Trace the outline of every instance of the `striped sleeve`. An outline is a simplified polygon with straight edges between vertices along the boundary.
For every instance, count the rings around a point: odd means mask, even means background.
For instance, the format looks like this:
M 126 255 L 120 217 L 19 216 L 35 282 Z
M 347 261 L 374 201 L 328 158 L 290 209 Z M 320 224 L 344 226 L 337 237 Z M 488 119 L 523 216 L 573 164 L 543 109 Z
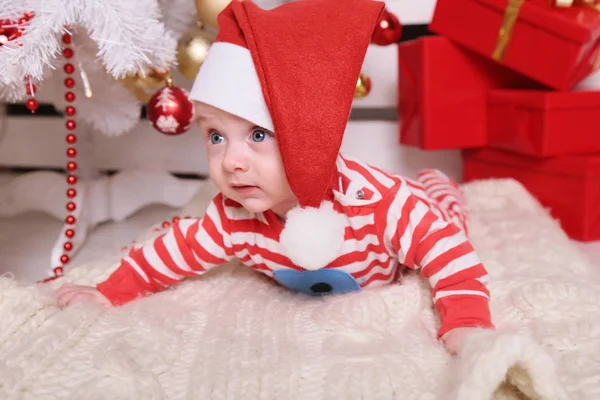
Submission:
M 107 280 L 97 285 L 97 289 L 109 299 L 113 305 L 121 305 L 140 297 L 163 290 L 170 285 L 176 284 L 185 278 L 198 275 L 233 258 L 233 252 L 230 240 L 229 222 L 225 214 L 223 197 L 220 193 L 211 203 L 202 219 L 183 219 L 173 224 L 169 231 L 141 247 L 130 251 L 127 257 L 122 259 L 120 265 Z
M 488 274 L 464 232 L 454 224 L 445 221 L 433 212 L 427 205 L 408 190 L 406 182 L 403 181 L 387 209 L 384 236 L 389 249 L 398 257 L 399 262 L 413 269 L 420 268 L 420 275 L 429 280 L 436 308 L 440 314 L 441 324 L 438 337 L 455 328 L 462 327 L 482 327 L 493 328 L 489 307 Z

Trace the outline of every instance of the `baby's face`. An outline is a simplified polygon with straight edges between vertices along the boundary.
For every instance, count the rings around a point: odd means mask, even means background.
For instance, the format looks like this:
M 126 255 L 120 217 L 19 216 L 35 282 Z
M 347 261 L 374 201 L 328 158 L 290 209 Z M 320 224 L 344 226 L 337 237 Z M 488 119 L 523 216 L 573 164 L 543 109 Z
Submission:
M 205 140 L 210 178 L 225 196 L 239 203 L 247 210 L 253 212 L 263 212 L 270 209 L 282 217 L 298 203 L 288 183 L 280 155 L 276 138 L 273 133 L 246 120 L 203 103 L 198 102 L 195 107 L 199 126 Z

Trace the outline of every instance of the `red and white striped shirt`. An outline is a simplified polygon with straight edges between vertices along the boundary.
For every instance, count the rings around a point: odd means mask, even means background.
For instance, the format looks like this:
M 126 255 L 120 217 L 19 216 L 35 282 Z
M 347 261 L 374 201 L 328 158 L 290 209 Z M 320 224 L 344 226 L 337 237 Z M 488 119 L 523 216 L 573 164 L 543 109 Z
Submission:
M 422 171 L 415 180 L 394 176 L 350 158 L 340 155 L 337 160 L 338 187 L 332 189 L 334 209 L 348 217 L 342 254 L 324 268 L 339 269 L 351 275 L 362 288 L 379 286 L 391 283 L 398 279 L 403 266 L 413 269 L 420 268 L 420 274 L 429 280 L 435 305 L 442 320 L 439 336 L 454 328 L 469 326 L 492 327 L 489 308 L 488 275 L 465 234 L 467 218 L 464 196 L 456 183 L 437 170 Z M 219 194 L 212 201 L 202 219 L 186 219 L 174 224 L 168 232 L 158 237 L 151 243 L 132 251 L 122 261 L 121 265 L 106 281 L 99 284 L 98 289 L 115 305 L 122 304 L 149 293 L 156 292 L 187 277 L 196 276 L 235 257 L 244 264 L 271 277 L 274 271 L 285 269 L 303 271 L 302 266 L 296 265 L 285 256 L 278 239 L 284 225 L 273 212 L 251 213 L 235 202 Z

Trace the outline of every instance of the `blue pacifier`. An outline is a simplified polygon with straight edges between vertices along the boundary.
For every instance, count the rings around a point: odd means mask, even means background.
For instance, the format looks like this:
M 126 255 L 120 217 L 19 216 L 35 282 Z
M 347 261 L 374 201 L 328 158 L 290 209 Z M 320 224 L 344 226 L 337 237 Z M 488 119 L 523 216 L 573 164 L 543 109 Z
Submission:
M 332 269 L 319 269 L 321 270 L 309 271 L 283 270 L 274 271 L 274 277 L 278 283 L 292 290 L 315 296 L 353 292 L 360 290 L 360 285 L 350 274 L 343 271 Z

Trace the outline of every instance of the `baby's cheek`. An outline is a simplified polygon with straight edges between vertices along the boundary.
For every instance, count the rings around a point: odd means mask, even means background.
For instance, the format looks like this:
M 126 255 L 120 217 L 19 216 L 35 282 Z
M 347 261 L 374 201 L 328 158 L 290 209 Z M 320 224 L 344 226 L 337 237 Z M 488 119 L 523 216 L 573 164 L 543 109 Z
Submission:
M 208 168 L 208 174 L 210 179 L 219 189 L 221 192 L 223 189 L 222 187 L 223 183 L 223 175 L 221 165 L 219 162 L 211 162 L 209 159 Z
M 284 196 L 292 190 L 290 189 L 289 188 L 289 184 L 286 176 L 285 173 L 280 173 L 274 178 L 278 178 L 277 179 L 273 179 L 273 183 L 276 187 L 275 188 L 280 195 L 284 195 Z

